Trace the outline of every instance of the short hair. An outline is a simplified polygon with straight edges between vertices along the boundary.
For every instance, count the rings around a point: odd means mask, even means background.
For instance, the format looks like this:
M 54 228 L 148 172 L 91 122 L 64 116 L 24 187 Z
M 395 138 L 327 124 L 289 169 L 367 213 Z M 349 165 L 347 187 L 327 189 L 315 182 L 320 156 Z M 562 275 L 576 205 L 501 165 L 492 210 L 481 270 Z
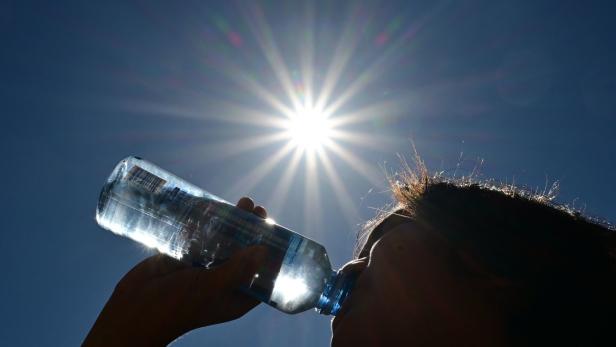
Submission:
M 616 316 L 616 236 L 613 225 L 585 216 L 581 213 L 553 201 L 553 192 L 540 194 L 508 185 L 498 185 L 490 181 L 480 181 L 473 178 L 449 179 L 439 175 L 430 176 L 423 162 L 416 156 L 416 169 L 411 169 L 404 163 L 404 172 L 388 178 L 396 202 L 387 210 L 366 224 L 358 239 L 357 250 L 365 245 L 374 229 L 393 213 L 412 218 L 414 222 L 429 226 L 444 236 L 453 247 L 468 250 L 492 273 L 510 281 L 524 293 L 525 304 L 509 317 L 507 328 L 511 341 L 517 344 L 530 344 L 599 345 L 612 339 L 613 323 Z

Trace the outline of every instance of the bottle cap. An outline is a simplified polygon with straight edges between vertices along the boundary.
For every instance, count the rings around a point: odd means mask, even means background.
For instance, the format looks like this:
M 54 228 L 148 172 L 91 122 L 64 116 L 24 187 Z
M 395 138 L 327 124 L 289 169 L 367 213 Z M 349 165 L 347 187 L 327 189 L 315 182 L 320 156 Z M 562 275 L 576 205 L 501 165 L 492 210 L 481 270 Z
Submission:
M 355 284 L 356 276 L 352 274 L 346 274 L 339 272 L 332 272 L 332 275 L 330 279 L 326 284 L 317 304 L 316 309 L 318 313 L 326 315 L 336 315 L 340 309 L 344 301 L 349 294 L 354 284 Z

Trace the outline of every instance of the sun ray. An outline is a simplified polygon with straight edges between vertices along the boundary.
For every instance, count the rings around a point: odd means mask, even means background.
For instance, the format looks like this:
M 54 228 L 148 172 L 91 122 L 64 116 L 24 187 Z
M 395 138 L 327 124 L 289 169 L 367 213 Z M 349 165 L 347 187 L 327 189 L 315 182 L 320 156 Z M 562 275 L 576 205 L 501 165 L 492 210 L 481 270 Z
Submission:
M 306 163 L 305 167 L 304 202 L 304 222 L 305 232 L 313 235 L 317 233 L 319 229 L 319 224 L 322 218 L 320 199 L 320 191 L 318 173 L 314 151 L 310 151 L 305 154 Z
M 387 150 L 399 144 L 400 144 L 400 139 L 386 135 L 380 135 L 376 133 L 363 133 L 356 131 L 350 131 L 339 129 L 332 129 L 329 134 L 329 138 L 332 140 L 345 142 L 354 145 L 372 150 L 380 150 L 382 151 Z
M 255 78 L 250 72 L 243 69 L 230 59 L 215 59 L 215 69 L 219 72 L 231 82 L 237 86 L 250 93 L 254 96 L 282 114 L 287 116 L 292 113 L 291 109 L 272 92 Z M 206 58 L 206 62 L 210 62 Z
M 286 105 L 281 101 L 272 93 L 267 90 L 264 86 L 260 84 L 254 79 L 250 77 L 245 73 L 235 70 L 232 72 L 227 72 L 228 76 L 239 86 L 250 92 L 268 104 L 283 115 L 289 117 L 293 114 L 293 110 Z
M 287 135 L 282 132 L 277 132 L 275 133 L 265 134 L 233 139 L 222 142 L 207 144 L 208 153 L 212 153 L 208 157 L 212 159 L 226 159 L 240 154 L 258 149 L 273 143 L 282 141 L 288 138 Z
M 116 101 L 115 103 L 117 107 L 128 112 L 145 113 L 149 115 L 157 115 L 193 119 L 204 119 L 204 112 L 200 111 L 197 111 L 195 107 L 182 106 L 174 104 L 156 102 L 141 100 L 129 100 L 124 101 Z
M 303 30 L 302 28 L 303 36 L 300 46 L 300 62 L 304 95 L 303 96 L 303 100 L 305 104 L 312 105 L 313 103 L 314 64 L 314 8 L 312 3 L 308 2 L 305 4 Z
M 257 126 L 261 127 L 283 129 L 286 124 L 285 119 L 279 116 L 274 116 L 268 113 L 257 111 L 238 104 L 224 102 L 219 102 L 211 106 L 204 105 L 209 109 L 207 113 L 209 118 L 218 120 L 224 122 L 236 124 Z
M 239 6 L 265 67 L 258 75 L 248 73 L 235 64 L 233 59 L 214 59 L 223 74 L 257 104 L 256 108 L 222 100 L 204 102 L 196 107 L 207 111 L 207 119 L 229 124 L 272 129 L 273 134 L 265 134 L 259 129 L 253 136 L 228 139 L 208 146 L 208 151 L 226 159 L 286 140 L 286 144 L 246 173 L 230 189 L 225 196 L 247 195 L 285 160 L 282 170 L 276 173 L 277 181 L 267 201 L 271 213 L 282 213 L 289 193 L 297 182 L 297 174 L 303 159 L 305 174 L 303 185 L 304 195 L 303 210 L 307 233 L 317 231 L 322 211 L 320 185 L 328 181 L 345 217 L 351 223 L 360 222 L 359 214 L 346 186 L 349 182 L 343 179 L 345 171 L 352 171 L 378 189 L 386 186 L 384 176 L 379 173 L 377 165 L 368 162 L 356 149 L 377 151 L 389 149 L 399 144 L 399 139 L 391 136 L 378 135 L 385 126 L 394 125 L 395 118 L 410 111 L 414 98 L 396 93 L 396 100 L 381 95 L 357 103 L 365 106 L 352 110 L 349 106 L 351 101 L 366 93 L 367 88 L 391 68 L 391 63 L 408 50 L 400 47 L 409 44 L 409 36 L 387 26 L 387 39 L 374 41 L 381 51 L 365 64 L 363 60 L 356 63 L 369 67 L 350 77 L 350 65 L 358 51 L 360 40 L 374 34 L 365 30 L 367 20 L 372 21 L 375 8 L 352 5 L 347 16 L 341 18 L 342 30 L 332 42 L 335 46 L 321 78 L 314 63 L 321 63 L 317 38 L 316 17 L 318 8 L 312 2 L 306 2 L 297 21 L 297 64 L 292 63 L 283 46 L 291 41 L 276 41 L 281 29 L 271 25 L 259 5 Z M 199 112 L 180 110 L 182 114 L 196 118 L 202 116 Z M 426 21 L 412 27 L 412 37 L 420 30 Z M 223 134 L 215 133 L 219 128 L 211 127 L 212 137 L 221 138 Z M 162 111 L 170 114 L 179 110 L 171 108 Z M 395 22 L 399 22 L 403 15 L 398 15 Z M 243 129 L 229 133 L 241 134 Z M 339 165 L 346 170 L 336 171 Z M 264 75 L 268 73 L 272 75 L 271 80 Z
M 355 51 L 360 35 L 358 35 L 359 31 L 355 22 L 354 19 L 353 13 L 348 15 L 343 33 L 339 39 L 335 52 L 326 74 L 326 78 L 321 89 L 319 96 L 315 105 L 315 109 L 324 109 L 329 100 L 334 89 L 338 83 L 342 74 L 346 67 L 349 60 Z
M 405 34 L 401 35 L 387 47 L 374 63 L 373 63 L 343 91 L 338 98 L 329 105 L 324 111 L 330 114 L 334 113 L 348 102 L 352 98 L 369 86 L 376 78 L 380 76 L 389 68 L 389 64 L 397 54 L 409 53 L 399 48 L 407 44 L 411 35 L 414 36 L 423 28 L 428 20 L 434 17 L 435 13 L 443 7 L 438 5 L 434 10 L 412 27 Z
M 304 151 L 300 148 L 296 148 L 289 164 L 284 172 L 282 177 L 276 185 L 274 190 L 271 195 L 266 201 L 268 208 L 271 212 L 270 214 L 274 216 L 281 215 L 284 211 L 283 207 L 286 202 L 287 196 L 293 180 L 295 178 L 298 167 Z
M 405 93 L 405 95 L 392 99 L 376 103 L 372 103 L 366 106 L 350 112 L 342 114 L 338 114 L 334 117 L 330 117 L 329 120 L 331 126 L 335 128 L 348 125 L 359 124 L 367 122 L 371 122 L 378 119 L 388 120 L 404 114 L 408 114 L 414 101 L 413 95 L 409 95 L 409 93 Z
M 259 183 L 261 182 L 266 175 L 270 173 L 277 164 L 293 149 L 293 145 L 291 143 L 287 143 L 284 147 L 281 148 L 275 153 L 243 176 L 226 192 L 224 196 L 231 197 L 237 197 L 242 195 L 250 194 L 251 190 Z
M 140 100 L 125 101 L 115 102 L 115 105 L 119 108 L 126 111 L 151 115 L 157 115 L 189 119 L 204 120 L 214 120 L 237 124 L 256 126 L 267 128 L 284 128 L 286 123 L 284 119 L 261 112 L 253 110 L 241 105 L 224 101 L 212 101 L 197 103 L 193 101 L 188 105 L 188 103 L 180 105 L 178 104 L 164 103 Z
M 353 97 L 360 92 L 370 84 L 378 74 L 379 70 L 377 70 L 381 64 L 377 64 L 375 63 L 365 71 L 356 79 L 351 83 L 347 89 L 343 91 L 339 97 L 328 106 L 325 110 L 328 114 L 333 114 L 340 108 L 344 105 Z
M 223 60 L 225 59 L 217 61 L 217 70 L 229 79 L 234 84 L 250 93 L 276 110 L 283 115 L 288 116 L 292 114 L 292 110 L 273 93 L 261 83 L 260 83 L 246 71 L 244 71 L 238 66 L 233 64 L 231 60 Z
M 322 150 L 316 152 L 324 169 L 330 185 L 333 189 L 335 198 L 337 199 L 338 204 L 341 208 L 342 213 L 349 224 L 354 225 L 358 223 L 361 219 L 359 213 L 353 206 L 356 205 L 348 191 L 345 184 L 340 178 L 337 172 L 334 168 L 326 152 Z
M 325 143 L 326 147 L 343 160 L 351 167 L 354 169 L 363 177 L 375 187 L 384 187 L 384 181 L 373 167 L 373 165 L 369 165 L 366 161 L 349 151 L 344 148 L 333 141 L 329 141 Z
M 247 22 L 252 27 L 252 31 L 256 38 L 258 43 L 261 48 L 262 52 L 269 63 L 274 73 L 294 108 L 300 107 L 301 103 L 298 97 L 292 80 L 285 62 L 281 55 L 270 28 L 261 9 L 258 5 L 253 5 L 251 13 L 246 13 Z

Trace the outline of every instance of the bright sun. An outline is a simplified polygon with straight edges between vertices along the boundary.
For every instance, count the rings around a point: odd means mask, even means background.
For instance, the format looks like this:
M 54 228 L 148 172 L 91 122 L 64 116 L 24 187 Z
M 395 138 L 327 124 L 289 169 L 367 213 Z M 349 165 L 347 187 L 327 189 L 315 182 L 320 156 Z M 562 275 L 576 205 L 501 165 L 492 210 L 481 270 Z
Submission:
M 332 130 L 326 115 L 321 111 L 313 107 L 302 107 L 295 110 L 287 125 L 287 133 L 294 145 L 299 148 L 307 150 L 314 150 L 318 149 L 329 140 Z

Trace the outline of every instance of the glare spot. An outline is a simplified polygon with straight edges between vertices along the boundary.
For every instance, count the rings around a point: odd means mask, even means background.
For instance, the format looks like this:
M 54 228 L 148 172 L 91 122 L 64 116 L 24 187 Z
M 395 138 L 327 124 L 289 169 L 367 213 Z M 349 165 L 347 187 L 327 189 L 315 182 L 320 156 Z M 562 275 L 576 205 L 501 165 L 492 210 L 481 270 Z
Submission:
M 180 250 L 174 250 L 172 251 L 169 243 L 160 241 L 155 235 L 149 233 L 150 231 L 138 229 L 135 233 L 131 234 L 129 237 L 148 248 L 157 250 L 162 253 L 166 254 L 174 258 L 179 259 L 181 258 L 181 254 Z
M 314 150 L 318 149 L 329 139 L 331 131 L 331 127 L 325 114 L 318 109 L 311 106 L 306 106 L 296 109 L 287 125 L 287 131 L 290 138 L 296 147 L 303 149 Z
M 146 237 L 143 237 L 140 241 L 142 244 L 149 248 L 155 248 L 157 249 L 159 245 L 158 246 L 158 242 L 155 239 Z
M 265 221 L 268 224 L 272 224 L 270 225 L 276 224 L 275 220 L 271 218 L 266 218 Z
M 281 305 L 285 306 L 297 300 L 306 295 L 309 291 L 307 285 L 301 277 L 292 277 L 284 274 L 280 274 L 277 279 L 275 283 L 272 296 L 276 298 Z

